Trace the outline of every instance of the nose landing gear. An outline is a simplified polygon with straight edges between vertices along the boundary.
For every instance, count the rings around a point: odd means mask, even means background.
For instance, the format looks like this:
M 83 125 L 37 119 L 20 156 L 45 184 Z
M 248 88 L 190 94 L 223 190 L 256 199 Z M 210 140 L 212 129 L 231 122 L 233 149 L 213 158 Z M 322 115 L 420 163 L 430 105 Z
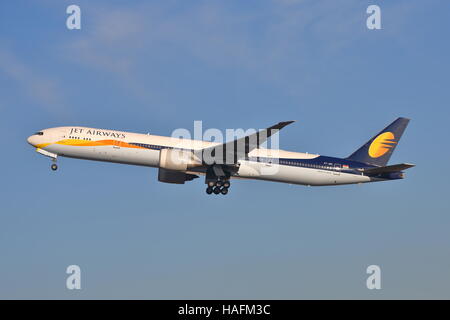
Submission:
M 52 162 L 51 169 L 52 171 L 56 171 L 58 169 L 57 162 L 56 164 L 57 159 L 56 157 L 52 157 Z

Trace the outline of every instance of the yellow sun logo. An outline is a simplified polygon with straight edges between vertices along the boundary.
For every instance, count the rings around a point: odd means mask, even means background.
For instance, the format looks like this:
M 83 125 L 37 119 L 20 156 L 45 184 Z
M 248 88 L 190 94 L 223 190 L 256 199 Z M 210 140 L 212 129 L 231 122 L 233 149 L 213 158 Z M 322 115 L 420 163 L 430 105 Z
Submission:
M 368 152 L 371 158 L 377 158 L 382 156 L 386 153 L 392 148 L 393 148 L 396 143 L 394 140 L 395 138 L 394 134 L 391 132 L 384 132 L 375 138 L 371 144 Z

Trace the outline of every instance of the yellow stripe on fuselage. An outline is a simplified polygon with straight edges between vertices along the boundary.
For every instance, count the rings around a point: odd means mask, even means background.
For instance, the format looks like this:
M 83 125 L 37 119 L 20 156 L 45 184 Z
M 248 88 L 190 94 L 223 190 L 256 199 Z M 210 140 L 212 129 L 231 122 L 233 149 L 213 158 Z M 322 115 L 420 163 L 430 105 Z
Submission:
M 139 146 L 134 145 L 124 142 L 117 140 L 105 140 L 89 141 L 78 139 L 63 139 L 65 140 L 61 140 L 54 143 L 46 143 L 37 145 L 36 147 L 41 149 L 46 147 L 52 144 L 55 144 L 71 146 L 116 146 L 130 148 L 146 149 L 146 148 Z

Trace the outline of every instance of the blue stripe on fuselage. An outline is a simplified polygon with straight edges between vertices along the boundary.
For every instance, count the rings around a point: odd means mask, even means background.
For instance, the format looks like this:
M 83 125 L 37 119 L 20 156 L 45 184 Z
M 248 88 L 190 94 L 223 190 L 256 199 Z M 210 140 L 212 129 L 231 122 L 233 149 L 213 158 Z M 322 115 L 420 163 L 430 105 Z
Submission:
M 311 159 L 285 158 L 276 159 L 264 157 L 249 157 L 248 161 L 268 163 L 270 162 L 277 163 L 281 165 L 307 168 L 343 172 L 345 173 L 362 174 L 358 169 L 365 168 L 371 168 L 375 166 L 355 161 L 339 158 L 324 156 L 319 156 Z M 132 142 L 129 144 L 140 146 L 149 149 L 158 151 L 166 148 L 173 149 L 173 147 L 149 144 L 137 143 Z M 344 165 L 349 167 L 347 168 L 343 168 Z M 192 151 L 194 150 L 186 149 Z
M 248 159 L 251 161 L 269 163 L 269 162 L 276 163 L 287 166 L 300 167 L 333 171 L 337 171 L 347 173 L 354 173 L 361 174 L 361 172 L 357 169 L 376 167 L 371 165 L 359 162 L 339 158 L 324 156 L 320 156 L 311 159 L 285 158 L 281 158 L 274 162 L 274 158 L 258 157 L 252 157 Z M 348 168 L 344 166 L 348 166 Z

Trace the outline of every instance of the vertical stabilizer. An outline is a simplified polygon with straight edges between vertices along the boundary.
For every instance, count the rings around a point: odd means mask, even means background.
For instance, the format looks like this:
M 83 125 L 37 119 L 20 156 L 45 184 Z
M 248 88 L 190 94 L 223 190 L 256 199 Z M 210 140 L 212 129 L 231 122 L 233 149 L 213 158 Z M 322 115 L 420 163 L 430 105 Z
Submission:
M 347 158 L 347 159 L 379 166 L 385 166 L 388 162 L 400 139 L 409 122 L 409 119 L 400 117 L 393 122 L 380 132 Z

